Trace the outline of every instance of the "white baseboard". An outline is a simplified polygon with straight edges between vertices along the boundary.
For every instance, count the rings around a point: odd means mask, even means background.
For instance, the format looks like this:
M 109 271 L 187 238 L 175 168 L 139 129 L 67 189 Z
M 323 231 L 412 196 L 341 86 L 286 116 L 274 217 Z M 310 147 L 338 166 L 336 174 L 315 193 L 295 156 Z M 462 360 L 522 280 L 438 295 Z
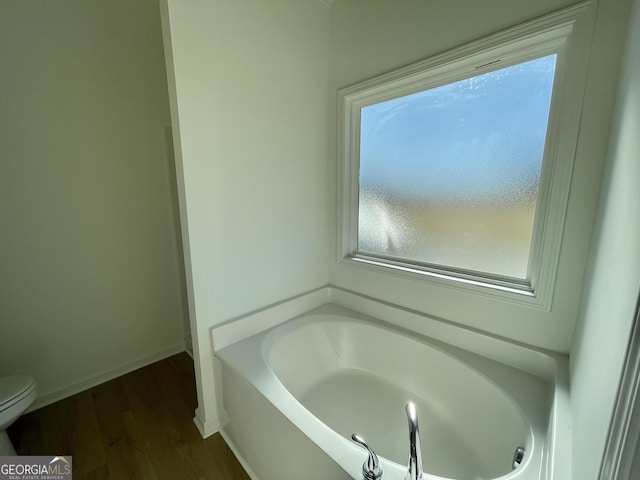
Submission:
M 259 478 L 251 468 L 243 457 L 234 443 L 230 438 L 225 432 L 222 428 L 219 432 L 223 438 L 225 442 L 229 447 L 251 480 L 260 480 Z
M 202 437 L 202 438 L 206 438 L 216 433 L 220 430 L 220 424 L 218 420 L 206 420 L 202 418 L 197 407 L 195 413 L 193 420 L 196 426 Z
M 33 411 L 51 404 L 121 376 L 156 362 L 185 351 L 185 343 L 180 343 L 150 355 L 137 359 L 122 366 L 108 370 L 70 385 L 58 390 L 38 395 L 38 396 L 27 412 Z

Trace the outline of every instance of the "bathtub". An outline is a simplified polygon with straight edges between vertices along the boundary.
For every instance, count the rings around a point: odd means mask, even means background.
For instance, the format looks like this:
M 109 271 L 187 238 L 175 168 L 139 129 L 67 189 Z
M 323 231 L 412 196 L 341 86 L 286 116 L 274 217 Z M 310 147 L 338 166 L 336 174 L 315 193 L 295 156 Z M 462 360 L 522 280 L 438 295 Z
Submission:
M 563 478 L 556 454 L 558 428 L 569 422 L 559 414 L 554 360 L 542 353 L 487 337 L 488 346 L 482 343 L 483 336 L 472 332 L 475 339 L 464 347 L 414 333 L 375 318 L 332 304 L 326 304 L 288 321 L 214 351 L 220 361 L 222 402 L 226 420 L 222 431 L 253 477 L 261 480 L 318 479 L 361 479 L 365 451 L 350 440 L 352 432 L 361 435 L 379 456 L 386 480 L 404 480 L 409 450 L 407 421 L 404 408 L 409 399 L 416 404 L 419 418 L 425 480 L 445 479 L 466 480 L 547 480 Z M 513 470 L 514 451 L 520 446 L 526 452 L 520 464 Z M 500 362 L 486 353 L 503 350 Z

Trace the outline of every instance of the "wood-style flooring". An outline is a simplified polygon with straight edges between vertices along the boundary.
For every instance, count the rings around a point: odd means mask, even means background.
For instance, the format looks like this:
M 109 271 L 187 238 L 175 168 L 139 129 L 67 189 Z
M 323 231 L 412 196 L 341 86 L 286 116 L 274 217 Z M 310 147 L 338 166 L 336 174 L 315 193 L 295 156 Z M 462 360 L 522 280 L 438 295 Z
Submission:
M 72 455 L 74 480 L 92 479 L 129 480 L 248 480 L 249 478 L 219 434 L 202 439 L 192 420 L 196 402 L 194 372 L 192 360 L 185 352 L 158 362 L 23 416 L 7 431 L 19 455 Z

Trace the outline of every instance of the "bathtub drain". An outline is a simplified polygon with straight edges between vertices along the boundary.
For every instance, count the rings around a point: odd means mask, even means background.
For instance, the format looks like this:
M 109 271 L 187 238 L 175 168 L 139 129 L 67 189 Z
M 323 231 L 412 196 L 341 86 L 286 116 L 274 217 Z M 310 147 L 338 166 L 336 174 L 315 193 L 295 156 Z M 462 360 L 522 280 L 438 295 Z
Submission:
M 512 464 L 512 469 L 514 470 L 521 464 L 523 459 L 526 452 L 524 447 L 518 446 L 515 450 L 513 457 Z

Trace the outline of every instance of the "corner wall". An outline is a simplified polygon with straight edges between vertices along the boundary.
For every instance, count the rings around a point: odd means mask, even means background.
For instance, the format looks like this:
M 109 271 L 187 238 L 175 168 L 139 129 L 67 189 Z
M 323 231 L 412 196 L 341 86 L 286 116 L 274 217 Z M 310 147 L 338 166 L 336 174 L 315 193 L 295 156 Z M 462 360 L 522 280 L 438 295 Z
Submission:
M 156 360 L 184 350 L 183 309 L 181 303 L 180 260 L 172 211 L 170 159 L 165 135 L 170 123 L 158 4 L 155 0 L 64 1 L 10 0 L 0 2 L 0 223 L 0 375 L 23 373 L 35 376 L 39 394 L 34 407 L 49 403 Z
M 640 190 L 638 183 L 640 176 L 640 45 L 640 1 L 635 0 L 632 13 L 617 101 L 617 105 L 597 221 L 597 233 L 591 246 L 591 261 L 583 295 L 578 326 L 571 353 L 571 398 L 573 421 L 573 449 L 572 453 L 573 475 L 574 480 L 597 480 L 625 357 L 630 331 L 634 320 L 636 303 L 640 290 Z
M 329 8 L 317 0 L 279 0 L 267 2 L 244 0 L 161 1 L 167 60 L 182 219 L 187 261 L 190 312 L 198 386 L 198 406 L 196 422 L 205 436 L 218 429 L 217 406 L 209 328 L 229 319 L 327 284 L 328 280 L 328 246 L 327 87 Z

